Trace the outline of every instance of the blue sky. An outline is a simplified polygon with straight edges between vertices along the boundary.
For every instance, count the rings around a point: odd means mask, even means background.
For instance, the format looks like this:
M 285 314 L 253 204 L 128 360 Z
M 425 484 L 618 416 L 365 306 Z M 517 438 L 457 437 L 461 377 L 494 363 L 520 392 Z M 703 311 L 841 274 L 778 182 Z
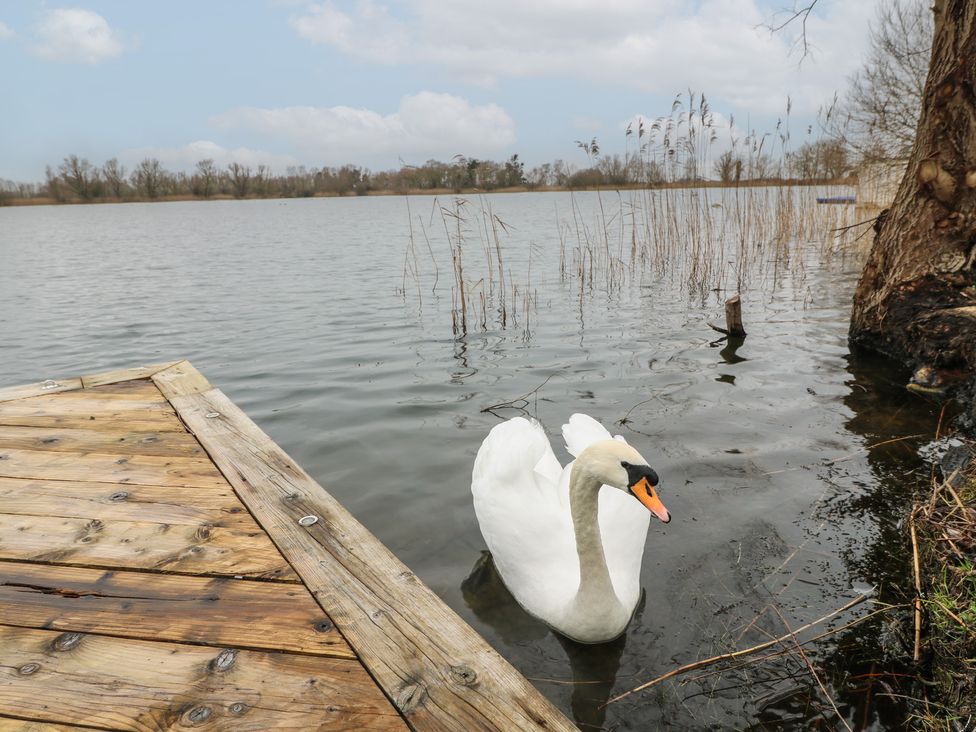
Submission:
M 378 170 L 463 155 L 501 160 L 516 153 L 530 165 L 561 158 L 579 165 L 586 160 L 573 141 L 598 136 L 605 153 L 623 152 L 625 124 L 639 115 L 651 118 L 669 113 L 674 94 L 690 89 L 707 94 L 724 138 L 732 114 L 740 132 L 772 130 L 791 96 L 793 145 L 801 143 L 818 110 L 859 66 L 876 0 L 821 0 L 808 26 L 815 53 L 800 64 L 791 33 L 771 34 L 761 26 L 792 0 L 496 0 L 487 3 L 456 0 L 262 1 L 83 2 L 77 6 L 28 0 L 0 2 L 0 94 L 6 102 L 0 121 L 0 179 L 41 181 L 46 163 L 55 166 L 68 154 L 78 154 L 98 165 L 114 155 L 129 167 L 143 157 L 156 156 L 169 168 L 190 170 L 198 159 L 268 165 L 282 173 L 288 165 L 331 166 L 352 163 Z

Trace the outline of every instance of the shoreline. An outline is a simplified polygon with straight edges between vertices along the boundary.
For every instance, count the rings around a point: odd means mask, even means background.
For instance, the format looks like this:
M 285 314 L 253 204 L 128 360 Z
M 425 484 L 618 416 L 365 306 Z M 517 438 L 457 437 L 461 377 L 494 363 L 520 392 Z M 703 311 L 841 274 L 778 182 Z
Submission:
M 577 187 L 559 186 L 521 186 L 491 189 L 472 188 L 460 189 L 445 188 L 393 190 L 369 190 L 362 192 L 334 193 L 318 193 L 308 196 L 293 196 L 250 194 L 240 198 L 227 194 L 219 194 L 207 197 L 182 194 L 159 196 L 154 198 L 135 196 L 121 198 L 107 197 L 85 200 L 78 198 L 60 200 L 50 197 L 16 197 L 4 198 L 0 193 L 0 207 L 60 205 L 84 205 L 199 201 L 272 200 L 301 200 L 311 198 L 347 198 L 377 196 L 469 196 L 502 193 L 592 192 L 727 188 L 807 187 L 828 186 L 855 186 L 857 182 L 856 176 L 836 179 L 786 179 L 776 178 L 728 183 L 720 181 L 679 181 L 650 184 L 631 183 L 619 185 Z

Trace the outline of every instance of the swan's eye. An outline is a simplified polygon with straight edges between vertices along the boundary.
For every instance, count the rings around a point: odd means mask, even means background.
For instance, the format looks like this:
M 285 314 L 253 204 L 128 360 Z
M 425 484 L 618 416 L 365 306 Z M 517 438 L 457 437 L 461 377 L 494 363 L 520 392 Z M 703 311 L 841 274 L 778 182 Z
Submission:
M 627 462 L 622 460 L 621 465 L 624 469 L 629 471 L 629 469 L 633 466 Z

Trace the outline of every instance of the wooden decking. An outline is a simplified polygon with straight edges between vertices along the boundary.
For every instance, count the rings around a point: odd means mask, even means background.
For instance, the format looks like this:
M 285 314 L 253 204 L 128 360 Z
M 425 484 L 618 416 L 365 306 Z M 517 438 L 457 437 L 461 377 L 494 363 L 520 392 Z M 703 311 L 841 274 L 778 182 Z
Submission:
M 142 730 L 197 728 L 205 730 L 572 730 L 574 726 L 190 364 L 183 362 L 0 389 L 0 731 L 85 729 Z

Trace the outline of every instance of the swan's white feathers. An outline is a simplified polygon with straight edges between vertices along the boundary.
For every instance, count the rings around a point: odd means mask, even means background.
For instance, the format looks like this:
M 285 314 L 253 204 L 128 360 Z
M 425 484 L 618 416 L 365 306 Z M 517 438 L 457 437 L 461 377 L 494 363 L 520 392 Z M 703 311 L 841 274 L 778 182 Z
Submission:
M 568 452 L 576 458 L 587 447 L 595 442 L 611 439 L 611 435 L 603 425 L 588 415 L 577 413 L 571 416 L 568 423 L 562 426 L 562 433 Z
M 498 571 L 515 598 L 528 612 L 544 620 L 558 612 L 575 594 L 579 584 L 579 564 L 569 502 L 569 481 L 572 463 L 561 469 L 543 429 L 537 422 L 516 417 L 494 427 L 479 450 L 473 470 L 472 491 L 479 524 Z M 628 608 L 634 608 L 639 597 L 639 573 L 650 513 L 631 496 L 605 485 L 599 495 L 599 523 L 608 568 L 617 598 Z M 561 429 L 568 451 L 576 457 L 591 444 L 612 438 L 601 424 L 587 415 L 574 414 Z
M 561 470 L 541 425 L 521 418 L 515 418 L 494 426 L 479 450 L 472 473 L 472 491 L 477 518 L 496 567 L 518 602 L 533 615 L 544 618 L 571 598 L 580 580 L 571 519 L 568 511 L 561 510 L 557 492 Z M 567 555 L 573 558 L 572 564 L 563 561 Z

